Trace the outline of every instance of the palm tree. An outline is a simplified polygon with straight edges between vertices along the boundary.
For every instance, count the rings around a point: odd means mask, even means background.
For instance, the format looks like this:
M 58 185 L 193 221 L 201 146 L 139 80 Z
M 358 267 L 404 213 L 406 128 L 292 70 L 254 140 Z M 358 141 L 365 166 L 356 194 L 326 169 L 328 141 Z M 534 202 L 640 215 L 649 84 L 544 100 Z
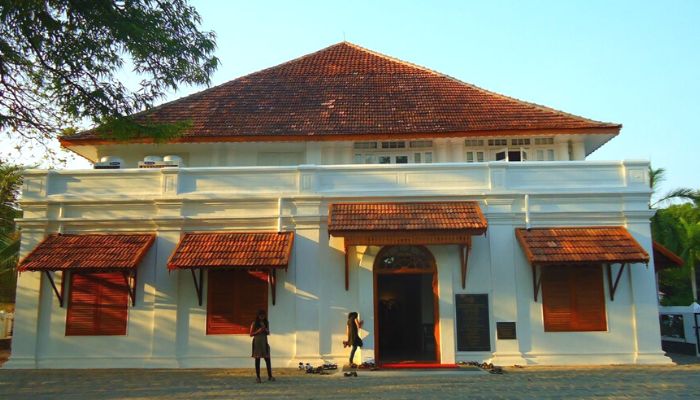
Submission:
M 698 301 L 698 289 L 696 271 L 696 266 L 700 260 L 700 222 L 698 216 L 698 209 L 700 205 L 700 191 L 687 188 L 677 188 L 667 193 L 649 205 L 651 209 L 658 205 L 673 200 L 681 200 L 687 203 L 683 205 L 675 205 L 659 210 L 652 218 L 652 235 L 655 240 L 673 250 L 686 261 L 682 271 L 666 271 L 664 275 L 670 281 L 666 283 L 673 282 L 673 274 L 678 277 L 690 275 L 690 289 L 694 301 Z M 654 169 L 650 165 L 649 170 L 650 186 L 652 190 L 652 196 L 658 192 L 660 185 L 665 179 L 665 168 Z M 669 285 L 679 290 L 684 284 L 676 280 L 675 284 Z M 688 205 L 687 200 L 693 203 Z M 682 294 L 679 298 L 685 298 Z
M 650 204 L 650 207 L 653 208 L 657 205 L 670 200 L 681 200 L 694 202 L 696 206 L 700 205 L 700 189 L 696 190 L 688 188 L 677 188 L 668 192 L 656 201 Z M 666 180 L 666 170 L 662 168 L 653 169 L 650 165 L 649 170 L 650 186 L 652 190 L 652 196 L 658 192 L 661 183 Z
M 20 245 L 20 237 L 19 232 L 16 228 L 15 219 L 21 217 L 21 212 L 19 208 L 18 201 L 22 179 L 22 175 L 23 168 L 16 165 L 4 164 L 0 162 L 0 302 L 11 301 L 14 297 L 14 293 L 16 278 L 16 272 L 15 268 L 18 260 Z

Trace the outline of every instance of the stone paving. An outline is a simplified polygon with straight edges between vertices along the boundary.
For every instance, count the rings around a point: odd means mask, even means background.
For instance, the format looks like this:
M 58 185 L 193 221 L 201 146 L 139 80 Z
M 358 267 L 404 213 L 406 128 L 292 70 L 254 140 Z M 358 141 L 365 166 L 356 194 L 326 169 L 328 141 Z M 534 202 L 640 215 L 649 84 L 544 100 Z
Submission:
M 255 384 L 251 370 L 225 369 L 170 370 L 0 370 L 0 399 L 38 399 L 49 398 L 72 399 L 242 399 L 252 398 L 325 399 L 425 399 L 429 398 L 450 399 L 560 399 L 606 398 L 611 399 L 676 399 L 700 397 L 700 363 L 675 366 L 620 366 L 560 368 L 546 367 L 507 368 L 503 375 L 494 375 L 478 371 L 461 372 L 441 371 L 423 373 L 413 372 L 382 372 L 372 376 L 372 372 L 358 371 L 358 378 L 345 378 L 339 373 L 329 376 L 307 375 L 295 370 L 276 370 L 277 381 Z

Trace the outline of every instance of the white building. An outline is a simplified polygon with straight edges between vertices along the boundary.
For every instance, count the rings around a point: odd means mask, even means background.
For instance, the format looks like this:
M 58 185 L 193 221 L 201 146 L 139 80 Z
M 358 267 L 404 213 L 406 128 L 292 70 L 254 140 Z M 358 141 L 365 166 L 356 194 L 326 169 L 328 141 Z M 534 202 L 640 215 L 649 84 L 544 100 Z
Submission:
M 619 133 L 621 125 L 597 122 L 492 93 L 423 68 L 345 42 L 155 108 L 138 117 L 141 123 L 187 123 L 185 134 L 164 144 L 137 137 L 120 142 L 92 131 L 61 139 L 63 146 L 108 169 L 27 172 L 23 189 L 22 252 L 12 353 L 7 368 L 132 367 L 244 367 L 251 366 L 248 327 L 256 310 L 267 307 L 272 331 L 270 339 L 275 366 L 294 366 L 299 362 L 346 361 L 349 351 L 343 348 L 347 312 L 358 311 L 364 322 L 362 360 L 374 358 L 380 363 L 487 361 L 503 365 L 538 364 L 669 363 L 661 350 L 654 271 L 647 266 L 651 252 L 648 161 L 591 162 L 584 158 Z

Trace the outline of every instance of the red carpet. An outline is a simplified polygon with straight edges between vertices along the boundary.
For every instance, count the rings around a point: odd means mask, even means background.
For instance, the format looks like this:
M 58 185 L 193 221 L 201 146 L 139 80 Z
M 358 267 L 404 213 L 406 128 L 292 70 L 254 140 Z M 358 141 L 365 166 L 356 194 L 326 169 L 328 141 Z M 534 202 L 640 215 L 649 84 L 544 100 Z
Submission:
M 426 363 L 385 363 L 380 365 L 380 369 L 454 369 L 458 368 L 458 364 L 448 364 Z

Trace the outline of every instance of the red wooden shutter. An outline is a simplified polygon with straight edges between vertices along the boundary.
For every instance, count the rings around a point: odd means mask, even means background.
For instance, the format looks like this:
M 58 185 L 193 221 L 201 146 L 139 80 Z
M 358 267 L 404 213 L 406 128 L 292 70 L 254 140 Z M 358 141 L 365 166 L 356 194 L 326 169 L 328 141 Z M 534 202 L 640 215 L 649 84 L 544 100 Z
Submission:
M 575 295 L 574 299 L 576 306 L 576 312 L 573 329 L 577 331 L 603 331 L 607 329 L 607 323 L 606 319 L 604 290 L 602 270 L 600 266 L 589 266 L 585 267 L 578 267 L 572 271 L 572 279 L 575 283 Z
M 85 274 L 73 273 L 71 277 L 70 299 L 68 306 L 66 324 L 66 336 L 107 335 L 126 335 L 128 308 L 128 289 L 122 273 L 91 273 Z
M 603 331 L 607 329 L 602 272 L 600 266 L 551 266 L 543 268 L 542 278 L 544 329 L 548 332 L 577 331 Z
M 544 321 L 544 330 L 550 332 L 569 331 L 572 318 L 571 289 L 568 269 L 563 267 L 544 267 L 542 270 L 542 298 Z
M 268 296 L 267 281 L 259 274 L 238 270 L 213 271 L 208 271 L 207 315 L 207 334 L 248 334 L 250 325 L 255 319 L 257 311 L 261 309 L 267 310 Z

